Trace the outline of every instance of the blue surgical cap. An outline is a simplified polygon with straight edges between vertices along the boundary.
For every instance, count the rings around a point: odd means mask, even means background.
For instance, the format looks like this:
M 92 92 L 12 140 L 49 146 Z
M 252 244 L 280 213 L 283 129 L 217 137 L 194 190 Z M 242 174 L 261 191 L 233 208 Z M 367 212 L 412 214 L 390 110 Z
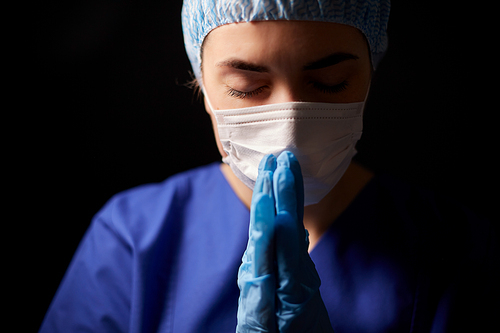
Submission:
M 387 29 L 390 7 L 390 0 L 184 0 L 182 11 L 182 22 L 185 46 L 195 75 L 201 85 L 201 47 L 205 38 L 209 32 L 219 26 L 232 23 L 242 22 L 276 20 L 293 20 L 330 22 L 350 25 L 360 30 L 365 36 L 369 44 L 373 66 L 375 67 L 384 54 L 387 47 Z

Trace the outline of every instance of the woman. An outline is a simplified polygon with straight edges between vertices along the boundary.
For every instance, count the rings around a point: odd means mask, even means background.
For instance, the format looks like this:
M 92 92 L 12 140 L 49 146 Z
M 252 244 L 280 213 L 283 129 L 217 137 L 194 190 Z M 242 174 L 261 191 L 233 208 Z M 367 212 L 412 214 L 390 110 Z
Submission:
M 361 118 L 373 71 L 385 48 L 389 5 L 387 1 L 307 1 L 299 2 L 265 1 L 192 1 L 184 3 L 183 24 L 186 48 L 205 99 L 206 108 L 212 118 L 216 140 L 225 164 L 208 166 L 177 175 L 160 184 L 144 186 L 116 195 L 96 216 L 78 250 L 42 325 L 41 332 L 101 331 L 140 332 L 170 331 L 175 332 L 285 331 L 300 332 L 391 332 L 444 331 L 460 322 L 460 315 L 474 316 L 481 313 L 467 306 L 480 300 L 490 281 L 483 278 L 472 296 L 473 276 L 488 277 L 488 245 L 478 249 L 477 244 L 489 244 L 490 235 L 474 231 L 468 214 L 451 204 L 386 177 L 376 175 L 351 161 L 361 130 Z M 309 231 L 309 245 L 304 227 Z

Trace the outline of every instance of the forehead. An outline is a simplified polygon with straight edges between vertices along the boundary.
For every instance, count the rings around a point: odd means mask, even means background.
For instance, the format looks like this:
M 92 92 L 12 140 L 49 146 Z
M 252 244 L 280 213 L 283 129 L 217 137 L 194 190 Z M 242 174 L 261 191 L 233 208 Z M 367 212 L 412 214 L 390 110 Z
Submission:
M 360 58 L 369 58 L 369 49 L 368 44 L 362 32 L 351 26 L 336 23 L 326 22 L 298 21 L 259 21 L 257 22 L 234 23 L 221 26 L 211 31 L 204 41 L 203 46 L 203 60 L 218 61 L 228 57 L 242 57 L 246 60 L 302 61 L 304 62 L 322 55 L 338 52 L 354 54 Z

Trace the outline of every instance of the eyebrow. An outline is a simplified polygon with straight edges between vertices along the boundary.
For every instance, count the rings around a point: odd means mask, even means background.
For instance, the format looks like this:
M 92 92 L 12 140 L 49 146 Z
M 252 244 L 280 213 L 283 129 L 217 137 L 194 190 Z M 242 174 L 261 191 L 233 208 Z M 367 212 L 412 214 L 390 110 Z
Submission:
M 320 59 L 307 64 L 302 68 L 305 70 L 312 70 L 319 69 L 335 65 L 343 61 L 350 60 L 355 60 L 359 59 L 359 57 L 353 54 L 340 52 L 338 53 L 334 53 Z
M 335 65 L 343 61 L 350 60 L 356 60 L 360 58 L 355 55 L 348 53 L 338 52 L 340 53 L 334 53 L 315 61 L 311 62 L 307 64 L 302 68 L 305 70 L 312 70 L 319 69 Z M 255 72 L 264 73 L 270 72 L 268 68 L 264 66 L 254 64 L 237 59 L 230 59 L 216 63 L 216 67 L 230 67 L 236 69 Z
M 235 69 L 264 73 L 269 72 L 269 69 L 263 66 L 257 65 L 251 63 L 236 59 L 228 59 L 230 60 L 222 61 L 217 63 L 216 66 L 221 67 L 230 67 Z

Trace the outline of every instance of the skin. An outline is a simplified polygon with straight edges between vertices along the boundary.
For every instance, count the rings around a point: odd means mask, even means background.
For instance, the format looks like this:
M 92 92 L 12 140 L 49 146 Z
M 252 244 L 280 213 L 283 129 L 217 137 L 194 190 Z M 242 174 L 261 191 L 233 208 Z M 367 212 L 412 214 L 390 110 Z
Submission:
M 352 26 L 323 22 L 287 21 L 266 21 L 264 22 L 236 23 L 221 26 L 211 31 L 204 42 L 202 71 L 204 88 L 214 109 L 229 109 L 295 101 L 337 103 L 364 102 L 370 85 L 372 69 L 368 44 L 360 31 Z M 373 176 L 370 171 L 352 162 L 348 169 L 339 182 L 325 198 L 317 204 L 305 207 L 304 216 L 304 224 L 310 235 L 310 251 L 314 248 L 321 236 L 335 220 L 347 207 Z M 238 179 L 227 165 L 221 164 L 221 170 L 234 191 L 246 206 L 250 207 L 252 191 Z M 222 156 L 226 156 L 218 137 L 217 125 L 205 96 L 205 106 L 212 120 L 217 145 Z

